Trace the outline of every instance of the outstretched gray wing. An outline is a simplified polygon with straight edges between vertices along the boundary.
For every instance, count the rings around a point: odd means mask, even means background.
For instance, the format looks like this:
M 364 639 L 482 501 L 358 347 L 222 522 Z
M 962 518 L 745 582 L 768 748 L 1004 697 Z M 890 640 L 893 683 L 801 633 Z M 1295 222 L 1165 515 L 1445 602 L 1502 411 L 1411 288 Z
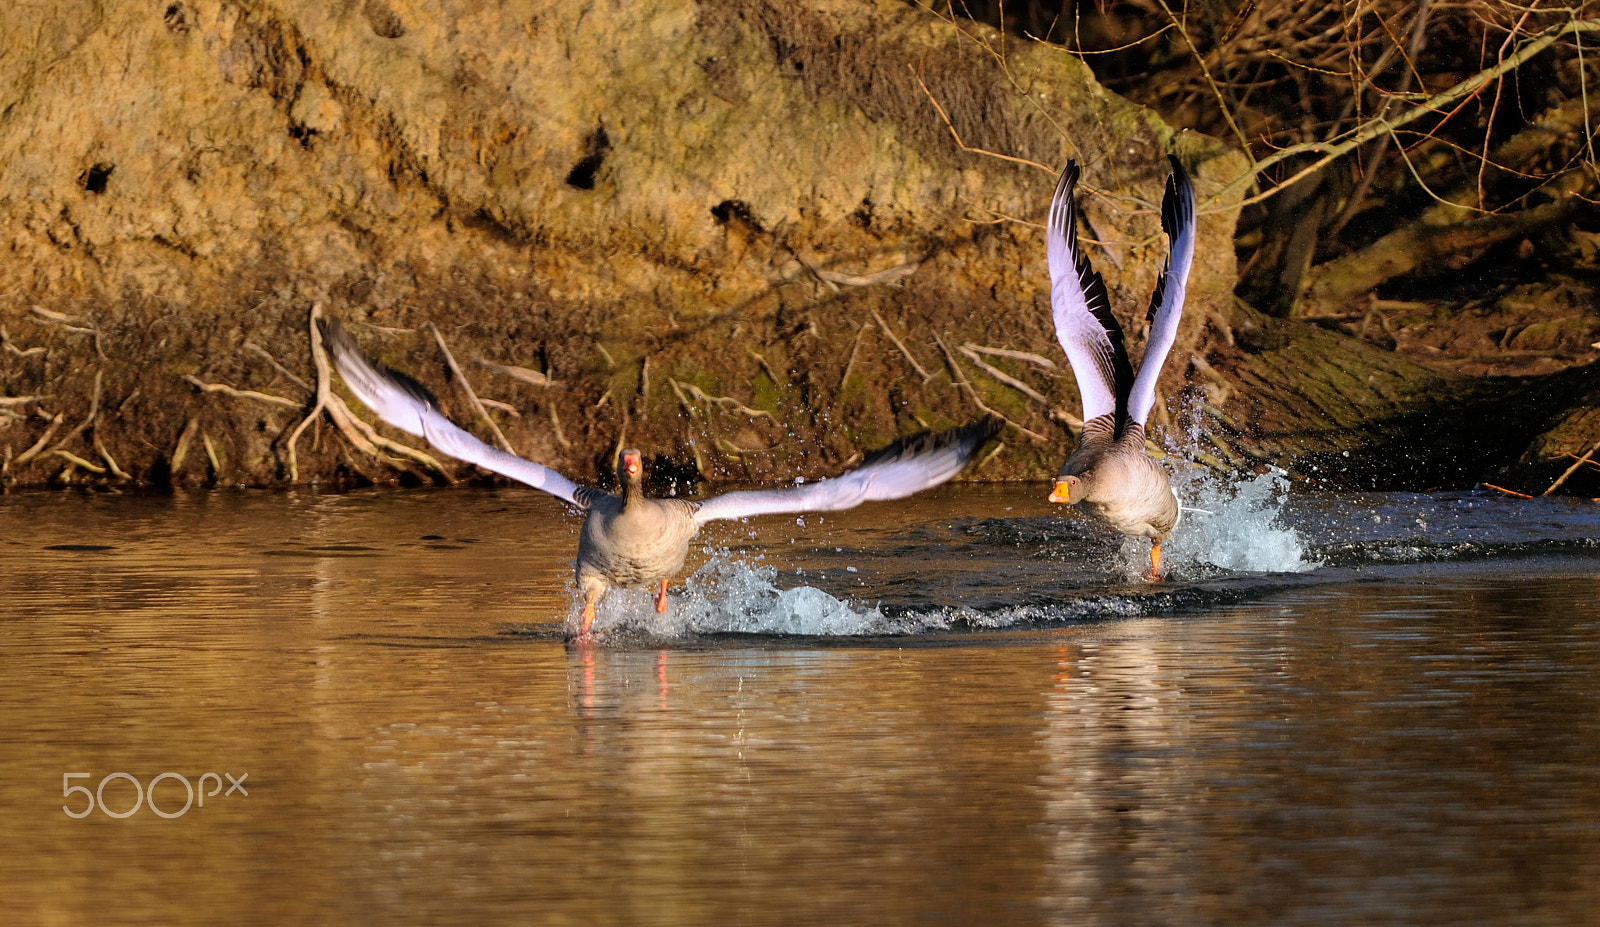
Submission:
M 447 455 L 477 465 L 556 496 L 584 509 L 594 491 L 581 487 L 554 470 L 488 445 L 452 423 L 438 408 L 436 399 L 421 383 L 367 356 L 337 319 L 321 319 L 322 339 L 348 389 L 385 422 L 410 434 L 425 438 L 434 448 Z
M 1182 313 L 1186 283 L 1193 259 L 1196 234 L 1196 208 L 1193 186 L 1177 157 L 1169 156 L 1172 170 L 1162 206 L 1162 225 L 1171 242 L 1168 263 L 1158 280 L 1149 311 L 1150 332 L 1139 372 L 1128 397 L 1128 416 L 1133 421 L 1144 425 L 1154 405 L 1157 381 L 1162 367 L 1175 339 Z
M 924 434 L 906 438 L 868 457 L 859 467 L 841 476 L 781 489 L 731 492 L 703 501 L 693 516 L 697 524 L 720 519 L 734 519 L 763 514 L 843 510 L 867 501 L 901 498 L 938 485 L 952 478 L 968 463 L 980 447 L 998 432 L 1004 423 L 994 417 L 936 434 Z

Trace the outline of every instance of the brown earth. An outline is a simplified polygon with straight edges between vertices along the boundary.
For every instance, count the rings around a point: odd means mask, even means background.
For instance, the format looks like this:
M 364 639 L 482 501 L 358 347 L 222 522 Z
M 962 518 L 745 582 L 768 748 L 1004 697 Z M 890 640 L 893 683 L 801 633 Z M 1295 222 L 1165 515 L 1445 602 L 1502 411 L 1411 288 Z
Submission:
M 343 318 L 372 353 L 434 385 L 459 421 L 473 418 L 429 326 L 434 326 L 517 451 L 592 480 L 623 442 L 646 448 L 662 473 L 742 480 L 824 474 L 901 433 L 964 421 L 991 407 L 1016 424 L 978 479 L 1045 478 L 1062 458 L 1077 397 L 1049 327 L 1040 222 L 1061 162 L 1085 164 L 1088 234 L 1132 341 L 1166 250 L 1156 216 L 1169 146 L 1189 165 L 1203 198 L 1243 170 L 1243 160 L 1209 137 L 1174 133 L 1150 112 L 1105 91 L 1071 55 L 897 4 L 718 1 L 645 4 L 468 3 L 180 0 L 147 6 L 82 2 L 14 6 L 0 17 L 0 244 L 0 453 L 6 486 L 124 481 L 265 485 L 436 478 L 424 465 L 359 449 L 319 416 L 294 441 L 316 386 L 306 323 L 313 304 Z M 1391 454 L 1434 409 L 1458 407 L 1477 383 L 1312 323 L 1265 318 L 1234 302 L 1233 208 L 1206 203 L 1184 332 L 1163 381 L 1177 419 L 1195 409 L 1218 463 L 1350 460 L 1345 481 L 1469 480 L 1519 459 L 1539 434 L 1523 416 L 1486 453 L 1421 474 Z M 974 348 L 1036 353 L 1056 368 Z M 545 387 L 504 372 L 513 366 L 551 379 Z M 1536 351 L 1569 350 L 1565 328 Z

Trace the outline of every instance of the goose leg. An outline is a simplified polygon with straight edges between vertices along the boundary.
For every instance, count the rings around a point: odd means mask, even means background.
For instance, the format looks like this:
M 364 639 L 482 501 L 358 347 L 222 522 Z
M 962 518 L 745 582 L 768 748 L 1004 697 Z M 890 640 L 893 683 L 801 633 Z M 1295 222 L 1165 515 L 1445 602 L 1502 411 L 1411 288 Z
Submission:
M 1160 577 L 1161 545 L 1160 541 L 1153 541 L 1150 554 L 1151 566 L 1150 572 L 1145 577 L 1147 581 L 1154 582 L 1158 581 Z
M 584 577 L 579 580 L 584 594 L 584 607 L 582 613 L 580 630 L 574 639 L 579 640 L 587 639 L 592 625 L 596 619 L 596 607 L 599 600 L 606 591 L 606 585 L 603 580 L 597 580 L 592 577 Z
M 659 591 L 656 600 L 655 607 L 658 614 L 666 613 L 667 607 L 667 593 L 668 579 L 664 578 L 660 580 Z

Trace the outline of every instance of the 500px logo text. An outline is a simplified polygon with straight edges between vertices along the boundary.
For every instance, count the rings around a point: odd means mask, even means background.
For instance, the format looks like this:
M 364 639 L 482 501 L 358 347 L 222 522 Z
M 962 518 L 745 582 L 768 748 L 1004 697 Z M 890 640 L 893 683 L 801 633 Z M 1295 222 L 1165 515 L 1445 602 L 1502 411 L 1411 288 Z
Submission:
M 61 808 L 70 818 L 81 819 L 91 814 L 97 806 L 109 817 L 123 819 L 132 816 L 144 805 L 148 805 L 150 811 L 162 818 L 169 819 L 181 817 L 198 801 L 198 807 L 204 807 L 205 799 L 220 794 L 227 798 L 237 792 L 249 796 L 242 783 L 248 778 L 248 772 L 236 777 L 229 773 L 217 774 L 208 771 L 199 777 L 197 785 L 193 785 L 183 776 L 175 772 L 164 772 L 151 779 L 146 788 L 134 776 L 123 772 L 113 772 L 101 779 L 97 787 L 92 792 L 88 785 L 73 785 L 72 780 L 79 778 L 89 779 L 92 773 L 63 773 L 63 797 L 71 799 L 79 792 L 87 804 L 77 811 L 65 803 Z M 124 810 L 113 811 L 105 802 L 104 793 L 108 784 L 121 779 L 132 784 L 135 793 L 133 803 Z M 182 785 L 186 796 L 184 803 L 174 811 L 158 807 L 156 800 L 156 787 L 168 779 Z M 229 783 L 226 791 L 222 792 L 224 776 Z M 169 799 L 169 804 L 176 805 L 175 798 Z M 208 783 L 212 785 L 211 791 L 206 791 Z

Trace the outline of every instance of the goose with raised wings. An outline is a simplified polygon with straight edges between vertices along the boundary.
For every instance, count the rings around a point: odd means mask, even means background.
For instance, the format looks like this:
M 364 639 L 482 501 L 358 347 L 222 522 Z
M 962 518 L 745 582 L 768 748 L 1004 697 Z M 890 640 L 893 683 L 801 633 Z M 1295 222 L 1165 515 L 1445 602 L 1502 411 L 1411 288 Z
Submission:
M 441 411 L 434 397 L 423 385 L 367 356 L 337 320 L 320 320 L 322 337 L 335 365 L 349 389 L 386 423 L 424 439 L 441 452 L 550 493 L 584 512 L 575 568 L 584 605 L 574 641 L 589 638 L 599 600 L 612 587 L 656 586 L 656 611 L 666 611 L 668 581 L 681 570 L 691 541 L 705 522 L 767 514 L 843 510 L 867 501 L 897 499 L 939 485 L 957 474 L 999 429 L 1001 422 L 991 418 L 936 434 L 907 437 L 869 456 L 856 468 L 837 477 L 775 489 L 730 492 L 702 500 L 645 497 L 640 451 L 623 449 L 617 463 L 618 494 L 578 485 L 557 471 L 486 444 L 454 424 Z
M 1069 162 L 1062 172 L 1050 209 L 1047 227 L 1047 259 L 1052 280 L 1051 301 L 1055 332 L 1075 374 L 1083 406 L 1083 429 L 1079 445 L 1062 466 L 1049 500 L 1078 506 L 1125 536 L 1150 538 L 1151 581 L 1160 577 L 1161 548 L 1181 516 L 1181 504 L 1165 470 L 1145 454 L 1145 424 L 1156 402 L 1157 378 L 1176 337 L 1195 245 L 1196 214 L 1193 187 L 1179 160 L 1170 156 L 1171 172 L 1162 207 L 1162 226 L 1171 243 L 1167 264 L 1158 280 L 1148 314 L 1149 336 L 1140 368 L 1135 375 L 1125 347 L 1122 328 L 1111 311 L 1106 285 L 1081 249 L 1077 237 L 1074 192 L 1080 174 L 1076 162 Z

